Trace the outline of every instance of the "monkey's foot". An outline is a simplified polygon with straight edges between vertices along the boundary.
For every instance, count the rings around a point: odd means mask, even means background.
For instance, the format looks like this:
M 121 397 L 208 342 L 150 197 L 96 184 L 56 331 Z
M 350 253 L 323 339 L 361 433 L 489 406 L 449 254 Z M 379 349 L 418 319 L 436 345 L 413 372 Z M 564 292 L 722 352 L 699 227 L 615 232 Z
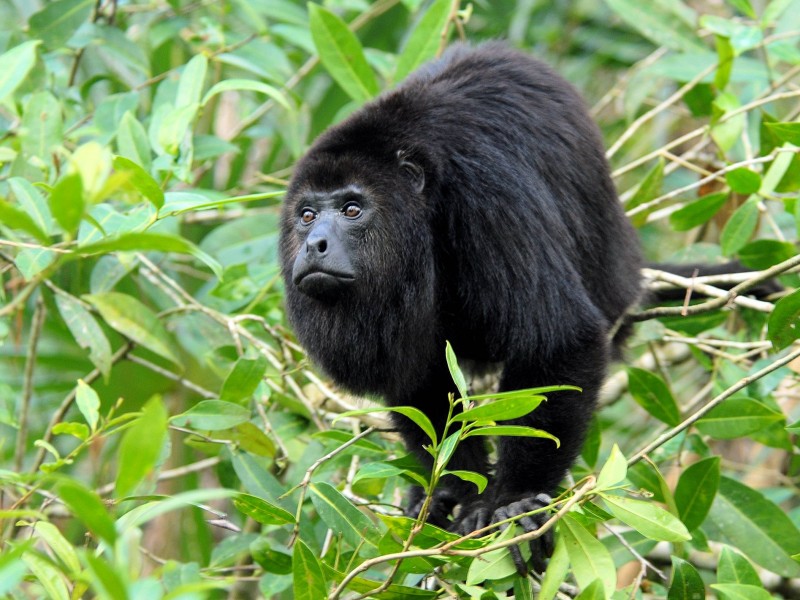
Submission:
M 543 509 L 552 503 L 552 499 L 548 494 L 541 493 L 534 496 L 524 497 L 498 506 L 480 500 L 467 506 L 451 529 L 460 534 L 465 535 L 471 532 L 508 519 L 513 519 L 527 533 L 534 531 L 546 522 L 549 516 Z M 554 539 L 552 529 L 541 536 L 528 542 L 531 553 L 530 564 L 534 571 L 542 573 L 546 566 L 546 559 L 551 556 L 554 548 Z M 519 574 L 525 576 L 528 571 L 528 566 L 523 558 L 518 546 L 510 546 L 509 551 Z M 509 522 L 499 526 L 501 530 L 507 529 Z M 540 511 L 533 514 L 526 514 L 533 511 Z

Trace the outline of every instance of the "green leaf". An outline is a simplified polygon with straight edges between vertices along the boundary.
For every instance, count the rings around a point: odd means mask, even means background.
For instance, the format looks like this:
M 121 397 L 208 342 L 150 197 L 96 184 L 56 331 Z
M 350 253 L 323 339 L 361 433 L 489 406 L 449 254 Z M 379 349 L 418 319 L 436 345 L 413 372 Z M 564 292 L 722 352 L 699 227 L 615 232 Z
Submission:
M 28 22 L 30 36 L 42 40 L 48 49 L 54 50 L 64 46 L 69 39 L 82 24 L 87 21 L 95 4 L 95 0 L 60 0 L 46 4 L 43 9 L 31 16 Z
M 145 171 L 149 171 L 152 164 L 150 143 L 143 125 L 139 122 L 131 111 L 127 111 L 122 118 L 116 136 L 117 150 L 120 155 L 141 166 Z
M 696 423 L 697 427 L 703 434 L 719 439 L 733 439 L 757 432 L 771 425 L 784 420 L 783 414 L 754 399 L 746 398 L 730 398 L 712 410 Z
M 76 405 L 93 432 L 95 431 L 99 420 L 99 415 L 100 401 L 96 391 L 83 381 L 79 379 L 76 389 Z
M 265 95 L 279 104 L 286 110 L 290 112 L 295 112 L 284 93 L 275 87 L 256 80 L 240 79 L 227 79 L 213 85 L 211 89 L 205 94 L 200 102 L 200 106 L 205 106 L 214 96 L 223 92 L 232 90 L 239 91 L 253 91 L 261 93 Z
M 755 569 L 745 557 L 728 547 L 724 545 L 719 558 L 717 572 L 717 582 L 723 584 L 727 583 L 751 585 L 761 587 L 761 581 Z
M 262 499 L 252 495 L 243 493 L 236 496 L 232 499 L 233 504 L 239 511 L 248 516 L 257 522 L 266 525 L 281 525 L 295 522 L 294 516 L 289 512 Z
M 377 407 L 347 411 L 337 416 L 333 422 L 343 418 L 376 412 L 394 412 L 404 416 L 419 426 L 432 442 L 436 446 L 438 437 L 435 429 L 429 418 L 420 410 L 413 407 Z
M 262 380 L 265 374 L 267 366 L 267 360 L 263 355 L 259 355 L 256 359 L 239 358 L 228 375 L 223 383 L 220 395 L 220 399 L 232 402 L 237 402 L 249 400 Z
M 671 226 L 677 231 L 685 231 L 704 224 L 712 218 L 728 200 L 729 192 L 721 192 L 704 196 L 688 204 L 671 214 L 669 218 Z
M 472 429 L 464 436 L 465 438 L 477 436 L 493 436 L 532 437 L 552 440 L 556 445 L 556 447 L 560 447 L 560 440 L 551 434 L 542 430 L 525 426 L 502 425 L 498 426 L 489 426 Z
M 658 376 L 642 369 L 631 367 L 627 369 L 629 385 L 629 390 L 635 401 L 654 417 L 663 422 L 673 427 L 679 424 L 681 420 L 678 406 L 665 382 Z
M 789 242 L 783 242 L 776 240 L 761 239 L 751 242 L 739 250 L 738 255 L 740 261 L 747 267 L 758 270 L 763 270 L 789 259 L 795 256 L 796 252 L 793 244 Z
M 512 576 L 516 572 L 516 568 L 508 548 L 504 547 L 486 553 L 480 556 L 480 560 L 474 560 L 470 565 L 467 573 L 466 582 L 467 585 L 476 585 L 484 581 L 495 581 Z
M 450 20 L 450 13 L 452 4 L 452 0 L 436 0 L 429 7 L 409 37 L 397 60 L 394 79 L 397 83 L 402 80 L 424 63 L 435 57 L 440 48 L 446 40 L 446 35 Z
M 527 415 L 538 407 L 546 398 L 539 395 L 524 396 L 508 398 L 491 401 L 453 416 L 453 421 L 460 422 L 475 421 L 479 422 L 508 421 Z
M 635 0 L 606 0 L 609 7 L 624 21 L 658 46 L 665 46 L 670 49 L 680 51 L 700 50 L 704 49 L 693 30 L 685 21 L 682 14 L 670 9 L 668 3 L 650 3 L 644 4 Z
M 682 522 L 676 517 L 654 503 L 605 494 L 601 494 L 610 512 L 616 517 L 646 537 L 658 541 L 679 542 L 691 540 L 691 536 Z
M 199 103 L 204 85 L 208 66 L 208 60 L 204 54 L 196 54 L 184 67 L 181 73 L 178 83 L 178 88 L 176 94 L 175 106 L 180 107 L 193 106 Z
M 599 473 L 596 484 L 596 491 L 601 491 L 618 484 L 625 479 L 627 472 L 627 462 L 616 443 L 614 444 L 609 457 Z
M 154 205 L 157 210 L 164 205 L 164 193 L 159 185 L 142 167 L 131 160 L 122 156 L 116 156 L 113 160 L 113 167 L 117 173 L 125 173 L 128 177 L 126 186 L 125 187 L 139 193 Z
M 728 4 L 735 8 L 748 17 L 756 20 L 757 16 L 749 0 L 727 0 Z
M 31 40 L 18 45 L 4 52 L 0 57 L 0 102 L 10 95 L 23 83 L 34 66 L 37 58 L 36 49 L 41 44 L 41 40 Z
M 773 595 L 766 591 L 763 587 L 751 585 L 735 584 L 711 584 L 711 588 L 716 592 L 721 600 L 773 600 Z
M 15 206 L 0 198 L 0 222 L 4 226 L 9 228 L 23 231 L 31 235 L 39 241 L 45 244 L 50 244 L 49 236 L 44 232 L 28 214 Z
M 713 456 L 699 461 L 688 467 L 681 475 L 674 492 L 674 499 L 681 520 L 690 531 L 695 529 L 701 525 L 708 514 L 718 489 L 720 476 L 720 457 Z
M 348 543 L 354 548 L 358 548 L 365 543 L 375 546 L 381 534 L 376 524 L 371 521 L 366 515 L 355 507 L 352 503 L 330 484 L 323 482 L 311 483 L 312 501 L 321 518 L 328 527 L 341 534 Z
M 488 477 L 472 471 L 456 470 L 445 470 L 444 473 L 455 476 L 461 479 L 475 484 L 479 494 L 484 491 L 488 483 Z
M 52 152 L 62 144 L 63 138 L 63 126 L 62 107 L 60 103 L 49 91 L 35 92 L 26 103 L 20 131 L 22 150 L 25 155 L 50 162 Z
M 100 539 L 113 546 L 117 537 L 117 533 L 113 522 L 99 496 L 94 492 L 84 487 L 75 480 L 63 480 L 56 486 L 56 491 L 59 497 L 70 509 L 74 516 L 80 520 L 90 532 Z
M 61 573 L 50 561 L 43 558 L 37 553 L 30 551 L 24 554 L 22 559 L 35 578 L 39 581 L 49 600 L 70 600 L 70 596 L 66 585 L 64 576 Z
M 757 197 L 752 196 L 733 213 L 721 233 L 720 240 L 723 254 L 727 256 L 733 255 L 746 245 L 755 231 L 758 221 L 759 213 Z
M 750 195 L 758 192 L 761 186 L 762 180 L 760 174 L 745 167 L 741 167 L 727 173 L 725 176 L 726 181 L 733 191 L 740 194 Z
M 65 293 L 57 293 L 55 299 L 59 312 L 75 340 L 81 348 L 89 349 L 89 358 L 103 375 L 104 379 L 108 381 L 111 368 L 111 347 L 105 334 L 96 320 L 78 299 Z M 94 431 L 97 420 L 93 424 L 87 419 Z
M 468 387 L 462 371 L 458 364 L 457 358 L 453 349 L 449 341 L 446 341 L 446 361 L 451 377 L 455 383 L 458 390 L 462 398 L 468 396 Z
M 253 455 L 273 458 L 276 453 L 275 442 L 253 423 L 249 421 L 239 424 L 227 432 L 219 432 L 214 436 L 223 439 L 228 439 L 237 444 L 238 447 Z
M 310 31 L 320 60 L 333 78 L 352 99 L 360 103 L 366 102 L 376 95 L 379 89 L 375 75 L 367 62 L 361 45 L 356 36 L 338 16 L 317 4 L 309 3 Z
M 597 579 L 601 579 L 607 598 L 613 593 L 616 585 L 616 570 L 612 559 L 606 547 L 590 533 L 571 515 L 567 514 L 560 522 L 559 529 L 564 544 L 578 584 L 582 589 L 586 589 Z
M 730 37 L 719 34 L 715 36 L 715 45 L 717 50 L 718 60 L 718 65 L 714 79 L 714 86 L 719 90 L 725 90 L 728 85 L 736 56 L 736 50 L 731 42 Z
M 84 295 L 83 299 L 90 303 L 98 310 L 105 321 L 114 329 L 130 340 L 169 360 L 177 365 L 181 364 L 169 335 L 159 319 L 152 311 L 137 299 L 129 295 L 116 292 L 107 292 L 98 294 Z
M 672 580 L 669 589 L 667 600 L 696 600 L 706 598 L 705 587 L 698 571 L 689 562 L 672 555 Z
M 66 567 L 69 574 L 75 576 L 80 575 L 81 567 L 79 558 L 74 546 L 68 541 L 57 527 L 51 523 L 43 521 L 38 521 L 33 528 L 36 537 L 44 541 L 58 558 Z
M 772 342 L 776 349 L 781 349 L 789 345 L 795 340 L 800 338 L 800 289 L 795 291 L 779 300 L 775 305 L 774 311 L 770 314 L 768 322 L 768 337 Z
M 98 596 L 102 598 L 112 598 L 115 600 L 126 600 L 130 597 L 119 573 L 104 559 L 94 555 L 90 552 L 85 552 L 84 557 L 88 566 L 89 578 L 92 583 L 92 587 L 99 592 Z
M 732 149 L 741 138 L 746 122 L 746 115 L 742 112 L 721 122 L 721 118 L 741 107 L 737 96 L 729 92 L 725 92 L 718 95 L 712 104 L 712 120 L 711 135 L 714 141 L 723 153 Z
M 80 174 L 74 172 L 63 177 L 58 181 L 51 191 L 48 202 L 52 215 L 67 234 L 73 234 L 77 229 L 83 217 L 86 203 L 84 196 L 83 182 Z
M 581 591 L 579 595 L 575 597 L 575 600 L 606 600 L 606 595 L 603 583 L 600 579 L 596 579 Z
M 443 469 L 452 457 L 459 442 L 460 431 L 455 431 L 449 435 L 443 440 L 441 445 L 438 449 L 434 466 L 434 470 Z
M 293 586 L 293 596 L 295 600 L 319 600 L 328 596 L 327 583 L 326 578 L 319 561 L 314 554 L 302 540 L 297 540 L 294 546 L 292 564 Z
M 793 164 L 793 160 L 795 156 L 794 149 L 789 143 L 785 143 L 781 148 L 783 151 L 779 152 L 768 168 L 762 180 L 762 184 L 759 193 L 762 196 L 769 196 L 775 191 L 787 172 Z
M 641 183 L 634 194 L 628 201 L 625 206 L 626 211 L 630 211 L 640 205 L 656 198 L 660 193 L 663 183 L 665 162 L 661 157 L 654 167 L 650 170 Z M 635 227 L 642 227 L 646 222 L 648 214 L 652 211 L 643 211 L 637 213 L 630 218 Z
M 766 126 L 781 140 L 789 143 L 795 146 L 800 146 L 800 122 L 779 122 L 775 123 L 766 123 Z
M 722 477 L 717 495 L 707 519 L 724 535 L 724 540 L 734 546 L 756 563 L 769 570 L 785 577 L 800 577 L 800 566 L 790 556 L 800 551 L 800 532 L 783 510 L 767 499 L 760 493 L 732 479 Z
M 171 417 L 170 421 L 173 425 L 203 431 L 212 431 L 228 429 L 249 421 L 250 417 L 250 410 L 237 404 L 221 400 L 202 400 L 188 410 L 181 414 Z
M 555 550 L 549 560 L 541 582 L 541 588 L 539 592 L 538 600 L 553 600 L 558 594 L 560 585 L 566 580 L 568 573 L 570 560 L 567 552 L 563 534 L 564 527 L 559 526 L 556 538 Z
M 185 239 L 174 235 L 144 232 L 129 232 L 111 236 L 97 242 L 87 244 L 78 247 L 77 251 L 79 255 L 87 256 L 122 251 L 148 251 L 171 252 L 189 254 L 200 260 L 210 268 L 218 278 L 222 279 L 222 267 L 218 262 L 198 247 Z
M 226 499 L 234 496 L 238 493 L 229 489 L 213 488 L 209 489 L 198 489 L 177 493 L 170 496 L 155 496 L 156 500 L 136 506 L 120 517 L 117 521 L 117 526 L 122 533 L 132 530 L 162 515 L 175 510 L 188 507 L 202 508 L 205 512 L 208 508 L 205 503 L 215 500 Z
M 144 404 L 141 414 L 125 432 L 122 438 L 119 449 L 119 459 L 115 489 L 115 495 L 119 498 L 127 496 L 134 492 L 139 484 L 154 470 L 159 461 L 163 447 L 167 439 L 167 413 L 159 396 L 154 396 Z

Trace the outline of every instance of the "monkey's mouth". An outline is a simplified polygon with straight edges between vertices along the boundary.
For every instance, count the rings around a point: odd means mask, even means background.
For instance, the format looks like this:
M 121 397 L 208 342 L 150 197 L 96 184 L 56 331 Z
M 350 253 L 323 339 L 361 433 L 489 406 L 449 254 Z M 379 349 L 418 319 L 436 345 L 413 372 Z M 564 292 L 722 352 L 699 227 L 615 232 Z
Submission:
M 355 282 L 355 277 L 352 273 L 331 272 L 316 270 L 313 270 L 295 274 L 294 278 L 294 283 L 300 292 L 312 297 L 320 299 L 333 296 L 345 289 Z

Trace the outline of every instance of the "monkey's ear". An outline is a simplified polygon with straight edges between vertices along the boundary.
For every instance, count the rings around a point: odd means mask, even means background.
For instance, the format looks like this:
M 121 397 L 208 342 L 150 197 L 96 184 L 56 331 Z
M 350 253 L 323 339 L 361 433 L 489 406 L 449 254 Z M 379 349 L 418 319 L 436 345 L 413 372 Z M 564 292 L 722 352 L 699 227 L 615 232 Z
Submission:
M 403 174 L 408 177 L 417 193 L 421 193 L 425 186 L 425 176 L 423 168 L 418 164 L 410 160 L 407 152 L 400 150 L 397 154 L 399 162 L 399 166 Z

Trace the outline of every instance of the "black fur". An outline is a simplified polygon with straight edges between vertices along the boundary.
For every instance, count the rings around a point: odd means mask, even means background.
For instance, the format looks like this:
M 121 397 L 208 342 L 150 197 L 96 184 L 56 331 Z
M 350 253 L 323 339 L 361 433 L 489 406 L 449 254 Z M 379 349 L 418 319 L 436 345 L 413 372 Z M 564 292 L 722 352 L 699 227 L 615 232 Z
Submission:
M 281 254 L 289 319 L 309 355 L 339 384 L 353 392 L 380 395 L 391 405 L 418 406 L 440 427 L 446 417 L 448 392 L 455 392 L 444 359 L 445 340 L 450 340 L 459 358 L 502 365 L 500 387 L 505 390 L 569 383 L 583 388 L 583 393 L 557 393 L 521 423 L 551 432 L 561 440 L 560 450 L 551 441 L 525 438 L 502 438 L 493 470 L 480 441 L 462 445 L 448 468 L 475 470 L 491 476 L 488 490 L 478 497 L 473 485 L 452 478 L 437 494 L 432 519 L 441 525 L 456 502 L 464 507 L 453 529 L 464 531 L 509 512 L 509 505 L 553 491 L 578 454 L 610 359 L 608 336 L 611 327 L 639 297 L 641 260 L 638 238 L 622 211 L 611 180 L 600 135 L 574 88 L 542 63 L 496 42 L 475 48 L 456 47 L 321 136 L 297 166 L 282 215 Z M 427 463 L 426 439 L 409 421 L 396 420 L 409 448 Z M 349 256 L 351 270 L 344 279 L 325 274 L 326 253 Z M 302 292 L 296 284 L 298 270 L 318 268 L 328 284 Z M 358 219 L 339 218 L 342 208 L 334 196 L 349 192 L 364 208 Z M 317 211 L 316 221 L 304 225 L 300 219 L 306 205 Z M 324 233 L 309 241 L 317 224 Z M 420 502 L 418 492 L 411 500 L 413 511 Z

